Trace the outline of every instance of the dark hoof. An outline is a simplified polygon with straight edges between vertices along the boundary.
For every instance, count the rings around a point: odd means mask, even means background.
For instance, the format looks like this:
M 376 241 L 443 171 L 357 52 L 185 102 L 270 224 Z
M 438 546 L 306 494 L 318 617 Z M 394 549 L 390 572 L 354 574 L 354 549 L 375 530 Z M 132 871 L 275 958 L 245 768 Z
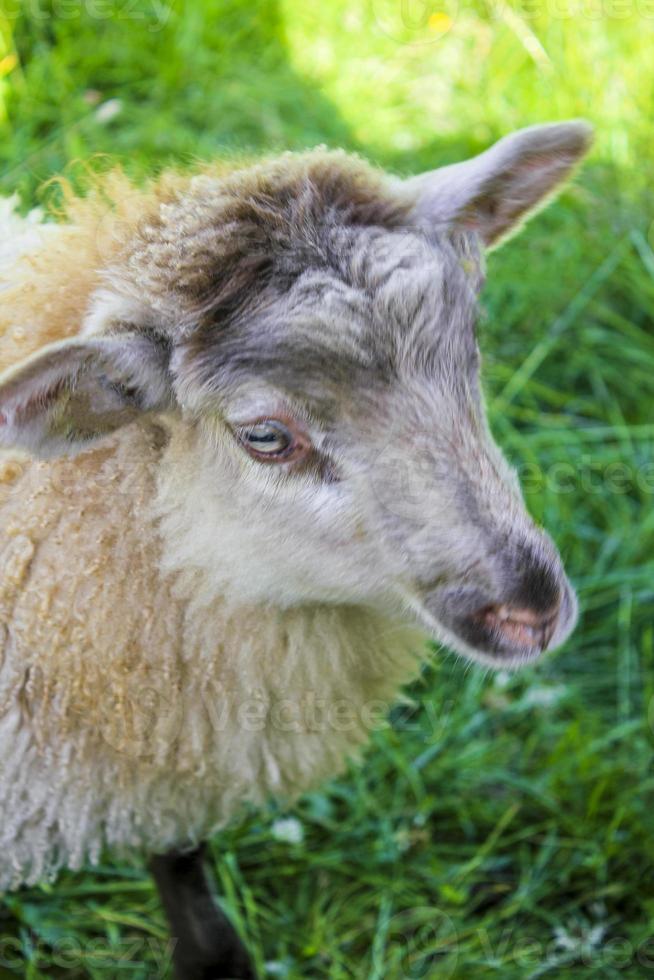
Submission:
M 194 851 L 185 853 L 174 852 L 154 857 L 150 864 L 170 926 L 175 945 L 173 960 L 177 980 L 258 980 L 249 955 L 233 926 L 214 898 L 212 886 L 206 872 L 204 847 Z
M 177 980 L 258 980 L 249 959 L 236 959 L 232 962 L 222 960 L 214 961 L 199 961 L 180 957 L 175 959 L 175 973 Z

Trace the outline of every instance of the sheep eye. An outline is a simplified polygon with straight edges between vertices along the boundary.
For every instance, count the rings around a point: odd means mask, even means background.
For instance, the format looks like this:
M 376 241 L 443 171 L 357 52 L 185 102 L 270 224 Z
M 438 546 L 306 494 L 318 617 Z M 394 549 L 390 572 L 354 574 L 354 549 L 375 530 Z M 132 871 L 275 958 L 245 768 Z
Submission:
M 298 455 L 298 450 L 304 449 L 296 435 L 283 423 L 277 420 L 270 420 L 266 419 L 247 425 L 239 427 L 236 434 L 240 442 L 249 454 L 258 459 L 269 461 L 286 461 Z

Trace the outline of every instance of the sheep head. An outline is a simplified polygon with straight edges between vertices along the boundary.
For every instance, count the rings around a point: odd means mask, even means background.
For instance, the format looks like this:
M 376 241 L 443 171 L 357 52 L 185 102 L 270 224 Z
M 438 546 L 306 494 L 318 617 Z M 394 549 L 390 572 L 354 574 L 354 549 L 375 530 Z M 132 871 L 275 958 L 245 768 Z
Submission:
M 565 640 L 574 623 L 577 605 L 554 545 L 528 518 L 516 478 L 489 433 L 479 381 L 480 364 L 475 329 L 484 251 L 506 237 L 555 190 L 589 146 L 589 129 L 583 122 L 534 127 L 511 135 L 475 159 L 403 181 L 380 174 L 354 158 L 324 151 L 285 156 L 218 179 L 206 173 L 190 180 L 140 225 L 121 256 L 106 269 L 79 336 L 44 349 L 0 378 L 0 443 L 43 455 L 80 452 L 95 441 L 156 412 L 171 429 L 171 448 L 161 476 L 161 506 L 173 522 L 179 559 L 201 568 L 221 592 L 246 602 L 286 606 L 308 603 L 364 604 L 411 619 L 468 657 L 501 666 L 520 663 Z

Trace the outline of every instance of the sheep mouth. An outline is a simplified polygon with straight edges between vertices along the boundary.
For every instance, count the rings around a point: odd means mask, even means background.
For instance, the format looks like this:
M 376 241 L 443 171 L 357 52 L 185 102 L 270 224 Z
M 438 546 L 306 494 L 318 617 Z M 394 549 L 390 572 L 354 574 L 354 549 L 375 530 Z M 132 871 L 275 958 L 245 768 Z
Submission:
M 545 652 L 561 645 L 573 630 L 577 617 L 577 603 L 572 587 L 564 580 L 556 603 L 546 608 L 533 608 L 502 602 L 478 605 L 470 611 L 470 606 L 465 614 L 451 619 L 448 627 L 454 647 L 469 658 L 499 669 L 518 666 L 531 662 Z
M 547 649 L 555 633 L 560 617 L 560 605 L 543 612 L 501 604 L 494 604 L 485 606 L 468 616 L 460 623 L 457 631 L 465 641 L 478 650 L 492 656 L 517 656 L 525 660 L 535 658 Z
M 495 669 L 512 669 L 533 661 L 546 651 L 562 644 L 574 627 L 577 616 L 577 603 L 570 585 L 565 581 L 555 605 L 542 610 L 509 603 L 488 601 L 474 589 L 464 597 L 460 590 L 454 594 L 442 594 L 428 605 L 418 600 L 411 603 L 413 609 L 422 625 L 428 628 L 435 639 L 467 659 Z

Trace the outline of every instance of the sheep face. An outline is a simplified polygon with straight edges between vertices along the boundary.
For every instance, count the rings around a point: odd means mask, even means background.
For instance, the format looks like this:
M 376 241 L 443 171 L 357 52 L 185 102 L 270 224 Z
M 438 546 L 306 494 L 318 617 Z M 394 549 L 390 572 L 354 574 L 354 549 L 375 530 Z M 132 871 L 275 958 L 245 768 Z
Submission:
M 567 635 L 574 618 L 575 601 L 553 544 L 529 521 L 515 477 L 493 441 L 486 423 L 479 381 L 479 354 L 475 332 L 480 265 L 467 237 L 426 238 L 415 233 L 382 233 L 365 229 L 340 240 L 338 272 L 315 271 L 302 274 L 284 299 L 237 328 L 178 349 L 173 358 L 179 399 L 195 422 L 193 431 L 174 441 L 175 472 L 194 475 L 164 487 L 163 512 L 184 531 L 174 537 L 178 560 L 201 564 L 220 592 L 247 601 L 286 605 L 309 602 L 370 603 L 406 616 L 407 611 L 453 647 L 472 656 L 510 661 L 530 656 Z
M 140 230 L 123 263 L 110 270 L 87 318 L 86 336 L 47 349 L 0 381 L 0 427 L 5 442 L 43 453 L 68 452 L 151 411 L 162 415 L 171 438 L 162 465 L 156 507 L 169 566 L 199 568 L 216 593 L 247 604 L 288 606 L 310 603 L 364 604 L 412 620 L 470 658 L 505 666 L 521 662 L 562 641 L 574 625 L 576 602 L 553 543 L 529 520 L 516 480 L 489 433 L 480 390 L 476 321 L 483 248 L 496 243 L 565 176 L 588 144 L 588 132 L 581 124 L 562 124 L 520 132 L 472 161 L 403 183 L 381 179 L 357 163 L 326 154 L 294 158 L 220 182 L 199 178 Z

